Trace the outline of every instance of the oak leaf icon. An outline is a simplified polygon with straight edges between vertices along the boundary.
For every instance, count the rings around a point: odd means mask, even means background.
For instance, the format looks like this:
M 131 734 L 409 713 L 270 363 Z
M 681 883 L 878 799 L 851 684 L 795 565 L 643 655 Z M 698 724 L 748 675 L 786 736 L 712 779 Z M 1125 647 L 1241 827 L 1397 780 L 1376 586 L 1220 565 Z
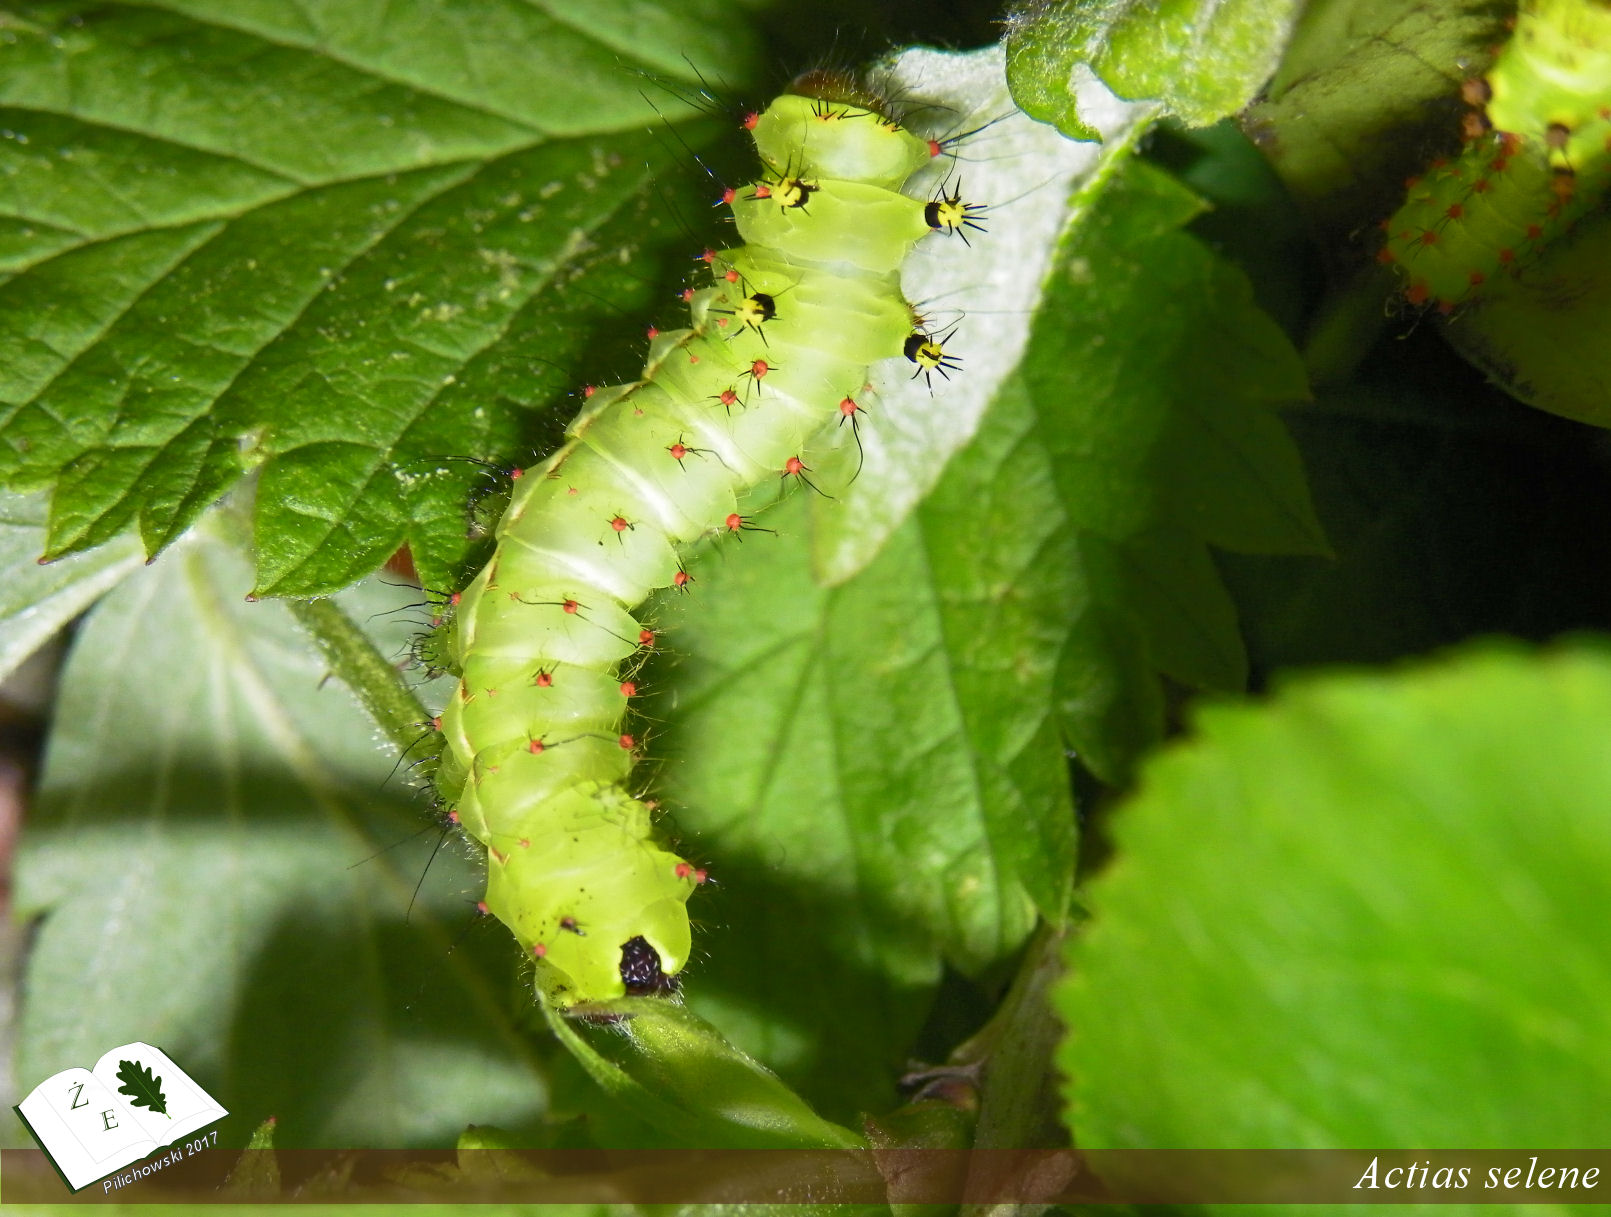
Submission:
M 132 1104 L 137 1107 L 146 1107 L 158 1114 L 167 1115 L 166 1100 L 160 1085 L 160 1077 L 155 1076 L 150 1068 L 134 1061 L 120 1060 L 117 1077 L 122 1084 L 119 1088 L 118 1093 L 130 1096 Z

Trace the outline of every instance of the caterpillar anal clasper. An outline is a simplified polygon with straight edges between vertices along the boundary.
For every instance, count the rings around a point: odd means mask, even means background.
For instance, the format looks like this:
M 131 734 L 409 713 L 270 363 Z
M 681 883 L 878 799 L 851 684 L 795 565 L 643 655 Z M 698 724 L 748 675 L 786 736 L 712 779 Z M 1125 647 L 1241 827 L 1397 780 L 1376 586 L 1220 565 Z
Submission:
M 595 392 L 551 459 L 522 478 L 498 528 L 494 556 L 458 599 L 450 649 L 462 682 L 439 717 L 445 748 L 437 789 L 459 824 L 488 850 L 486 910 L 507 925 L 534 960 L 543 997 L 558 1008 L 673 987 L 692 950 L 686 902 L 705 873 L 655 842 L 652 808 L 628 787 L 641 742 L 625 732 L 636 685 L 621 668 L 654 638 L 630 611 L 658 589 L 686 584 L 678 547 L 749 526 L 738 500 L 752 486 L 803 475 L 801 456 L 812 437 L 839 424 L 875 360 L 907 355 L 924 371 L 945 366 L 941 341 L 922 331 L 899 287 L 899 270 L 916 241 L 932 231 L 955 232 L 978 208 L 942 194 L 937 203 L 899 192 L 910 176 L 931 161 L 933 146 L 883 114 L 852 103 L 788 94 L 775 101 L 752 127 L 765 173 L 750 189 L 731 192 L 742 246 L 710 255 L 714 283 L 690 294 L 691 328 L 655 334 L 642 380 Z

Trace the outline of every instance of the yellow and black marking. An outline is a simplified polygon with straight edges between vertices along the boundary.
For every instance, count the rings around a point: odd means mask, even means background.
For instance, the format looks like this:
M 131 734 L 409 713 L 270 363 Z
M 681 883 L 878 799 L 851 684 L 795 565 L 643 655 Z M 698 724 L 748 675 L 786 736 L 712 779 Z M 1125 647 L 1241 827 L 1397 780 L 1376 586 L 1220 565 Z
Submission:
M 820 189 L 819 185 L 794 176 L 786 176 L 771 188 L 771 197 L 778 202 L 782 210 L 798 209 L 804 213 L 811 195 Z
M 776 307 L 774 298 L 768 294 L 760 292 L 753 292 L 740 302 L 734 314 L 742 327 L 752 329 L 764 339 L 762 326 L 776 317 Z
M 762 327 L 777 317 L 776 300 L 774 295 L 752 290 L 746 282 L 743 286 L 747 294 L 732 309 L 712 307 L 711 311 L 737 320 L 738 326 L 724 337 L 729 341 L 744 331 L 754 331 L 766 345 L 767 339 Z M 725 295 L 721 298 L 725 302 L 729 299 Z
M 987 207 L 983 204 L 965 203 L 962 198 L 960 178 L 954 190 L 947 193 L 947 184 L 942 184 L 924 210 L 925 221 L 932 230 L 958 236 L 971 247 L 964 229 L 971 229 L 980 233 L 989 231 L 980 221 L 986 218 Z
M 935 336 L 921 329 L 913 332 L 905 341 L 903 352 L 906 358 L 917 366 L 911 379 L 923 376 L 927 385 L 932 389 L 932 373 L 939 372 L 943 379 L 949 380 L 949 372 L 961 370 L 961 357 L 946 353 L 944 346 L 957 331 L 954 326 L 943 335 Z

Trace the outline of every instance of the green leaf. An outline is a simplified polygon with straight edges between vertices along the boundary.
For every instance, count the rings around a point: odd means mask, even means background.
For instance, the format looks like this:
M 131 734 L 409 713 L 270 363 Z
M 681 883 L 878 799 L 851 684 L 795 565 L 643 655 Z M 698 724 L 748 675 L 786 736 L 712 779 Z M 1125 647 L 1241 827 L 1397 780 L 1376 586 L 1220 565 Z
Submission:
M 155 1076 L 150 1068 L 134 1061 L 120 1060 L 118 1064 L 117 1078 L 121 1083 L 118 1093 L 130 1096 L 133 1106 L 147 1108 L 158 1114 L 167 1115 L 166 1098 L 162 1091 L 159 1077 Z
M 1086 112 L 1089 102 L 1075 94 L 1092 74 L 1120 98 L 1158 102 L 1163 111 L 1191 125 L 1206 125 L 1242 110 L 1273 72 L 1300 6 L 1293 0 L 1229 0 L 1220 4 L 1199 0 L 1019 0 L 1008 19 L 1008 76 L 1017 103 L 1033 117 L 1056 125 L 1073 139 L 1100 138 Z
M 544 1108 L 544 1069 L 513 1024 L 506 937 L 462 934 L 477 920 L 470 895 L 478 876 L 456 850 L 432 858 L 436 838 L 421 802 L 386 784 L 394 756 L 377 752 L 372 728 L 278 602 L 245 603 L 251 571 L 235 549 L 198 534 L 128 579 L 96 607 L 76 635 L 63 680 L 38 801 L 17 857 L 16 911 L 42 919 L 26 964 L 27 1003 L 18 1026 L 17 1076 L 36 1080 L 132 1039 L 157 1037 L 231 1113 L 221 1143 L 240 1143 L 265 1116 L 276 1115 L 281 1146 L 447 1144 L 472 1118 L 528 1128 Z M 372 585 L 343 600 L 360 620 L 407 603 L 407 594 Z M 395 644 L 405 627 L 386 617 Z
M 1479 73 L 1505 36 L 1505 25 L 1515 6 L 1488 0 L 1318 0 L 1305 8 L 1287 53 L 1264 98 L 1250 107 L 1243 121 L 1314 225 L 1331 241 L 1350 244 L 1359 258 L 1358 230 L 1392 214 L 1402 201 L 1404 178 L 1421 173 L 1432 156 L 1457 150 L 1460 83 Z
M 1519 400 L 1559 415 L 1604 428 L 1611 427 L 1611 362 L 1604 339 L 1611 321 L 1611 224 L 1602 211 L 1583 218 L 1565 238 L 1554 241 L 1523 277 L 1500 276 L 1485 295 L 1462 313 L 1460 325 L 1447 325 L 1442 332 L 1464 356 Z
M 280 1197 L 282 1185 L 278 1159 L 273 1142 L 278 1117 L 270 1116 L 257 1125 L 252 1131 L 241 1154 L 234 1164 L 220 1189 L 226 1197 L 239 1203 L 257 1202 L 262 1203 Z
M 1065 571 L 1055 560 L 1055 521 L 1019 521 L 1027 481 L 1006 466 L 1013 435 L 988 427 L 864 573 L 832 590 L 812 582 L 804 504 L 797 498 L 764 517 L 779 537 L 760 537 L 737 556 L 713 549 L 692 566 L 698 604 L 670 641 L 689 656 L 677 680 L 678 718 L 662 741 L 681 828 L 693 832 L 718 884 L 695 911 L 706 927 L 688 987 L 690 1004 L 831 1112 L 889 1106 L 889 1085 L 932 997 L 943 959 L 975 975 L 1003 965 L 1033 929 L 1037 911 L 1061 919 L 1072 872 L 1074 836 L 1066 767 L 1053 709 Z
M 725 6 L 700 2 L 655 16 L 650 39 L 639 6 L 613 2 L 543 6 L 492 0 L 469 23 L 424 0 L 256 0 L 223 4 L 172 2 L 107 6 L 86 22 L 70 4 L 37 4 L 9 27 L 0 166 L 11 185 L 8 228 L 0 229 L 0 329 L 19 353 L 0 373 L 0 482 L 54 488 L 46 552 L 52 557 L 92 547 L 135 525 L 148 554 L 166 547 L 247 469 L 262 465 L 257 526 L 260 593 L 323 593 L 353 582 L 406 542 L 431 586 L 456 585 L 469 558 L 463 508 L 476 468 L 442 464 L 443 456 L 525 462 L 559 420 L 531 413 L 569 385 L 577 354 L 607 332 L 618 350 L 627 329 L 609 311 L 644 308 L 660 286 L 624 272 L 619 253 L 689 241 L 647 192 L 689 156 L 675 139 L 640 131 L 654 115 L 622 78 L 635 68 L 698 82 L 682 55 L 711 54 L 728 80 L 742 77 L 751 52 L 747 26 Z M 660 108 L 685 124 L 680 138 L 697 148 L 711 132 L 669 95 Z
M 549 1025 L 601 1087 L 678 1144 L 704 1148 L 860 1148 L 865 1143 L 855 1133 L 820 1118 L 774 1074 L 727 1042 L 715 1028 L 679 1003 L 660 999 L 628 998 L 587 1010 L 579 1020 L 548 1012 Z
M 1070 952 L 1073 971 L 1058 1000 L 1072 1033 L 1063 1051 L 1077 1142 L 1088 1147 L 1481 1147 L 1600 1144 L 1611 1134 L 1604 1045 L 1611 1030 L 1611 840 L 1604 811 L 1611 797 L 1604 742 L 1611 717 L 1611 654 L 1600 644 L 1533 654 L 1492 646 L 1395 674 L 1353 673 L 1306 679 L 1266 704 L 1201 710 L 1194 739 L 1148 766 L 1141 795 L 1117 816 L 1118 858 L 1088 892 L 1094 919 Z
M 0 491 L 0 680 L 14 670 L 68 622 L 140 565 L 139 545 L 132 537 L 122 538 L 96 550 L 44 565 L 38 562 L 45 545 L 45 505 L 41 497 L 16 495 Z
M 1071 233 L 1032 333 L 1028 358 L 997 403 L 994 424 L 1025 435 L 1018 457 L 1052 488 L 1051 497 L 1026 497 L 1018 516 L 1026 520 L 1051 512 L 1062 524 L 1062 553 L 1072 573 L 1064 596 L 1069 629 L 1058 686 L 1064 725 L 1085 763 L 1104 777 L 1120 778 L 1136 756 L 1162 736 L 1163 710 L 1157 672 L 1188 687 L 1237 690 L 1245 683 L 1246 661 L 1232 606 L 1210 556 L 1209 545 L 1245 552 L 1326 552 L 1295 448 L 1275 410 L 1308 396 L 1300 360 L 1283 333 L 1254 303 L 1245 277 L 1179 228 L 1201 207 L 1195 196 L 1156 169 L 1130 161 L 1093 203 L 1093 215 Z

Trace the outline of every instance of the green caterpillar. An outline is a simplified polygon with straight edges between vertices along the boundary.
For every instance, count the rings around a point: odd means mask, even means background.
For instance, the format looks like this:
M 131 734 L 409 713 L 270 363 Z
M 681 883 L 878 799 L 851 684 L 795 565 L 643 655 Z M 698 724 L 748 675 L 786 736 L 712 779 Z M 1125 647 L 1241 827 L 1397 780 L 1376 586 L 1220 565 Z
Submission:
M 1434 303 L 1445 313 L 1478 296 L 1493 277 L 1516 272 L 1544 247 L 1601 203 L 1611 182 L 1611 4 L 1605 0 L 1528 0 L 1519 10 L 1514 37 L 1502 48 L 1485 81 L 1468 81 L 1464 96 L 1477 106 L 1466 121 L 1467 149 L 1456 159 L 1436 163 L 1425 176 L 1411 181 L 1408 199 L 1385 226 L 1388 236 L 1377 257 L 1403 271 L 1406 298 L 1413 304 Z
M 738 507 L 741 494 L 761 484 L 805 480 L 804 454 L 813 435 L 855 415 L 870 364 L 904 354 L 921 374 L 953 370 L 958 362 L 918 320 L 900 291 L 899 270 L 915 243 L 927 233 L 977 227 L 980 208 L 942 190 L 931 199 L 908 197 L 900 189 L 941 147 L 910 132 L 861 89 L 818 73 L 747 121 L 764 167 L 762 181 L 728 196 L 743 246 L 707 254 L 714 283 L 689 294 L 691 327 L 654 335 L 642 379 L 594 392 L 552 458 L 523 476 L 497 530 L 495 555 L 454 602 L 448 647 L 461 683 L 436 721 L 446 742 L 436 787 L 453 820 L 487 849 L 488 883 L 482 909 L 505 923 L 534 960 L 540 993 L 556 1008 L 673 988 L 692 948 L 686 901 L 706 875 L 654 841 L 651 806 L 627 790 L 639 746 L 624 724 L 636 687 L 622 667 L 655 643 L 653 632 L 630 615 L 654 590 L 687 584 L 677 547 L 754 526 Z

